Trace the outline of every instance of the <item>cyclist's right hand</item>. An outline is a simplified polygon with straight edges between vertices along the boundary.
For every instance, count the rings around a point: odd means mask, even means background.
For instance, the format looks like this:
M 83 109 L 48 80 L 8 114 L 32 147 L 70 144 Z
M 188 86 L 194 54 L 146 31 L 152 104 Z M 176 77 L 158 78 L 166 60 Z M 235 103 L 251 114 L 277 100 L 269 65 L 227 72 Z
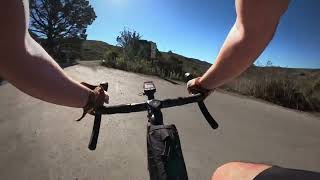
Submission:
M 201 77 L 198 77 L 194 79 L 188 81 L 187 85 L 187 89 L 189 93 L 190 94 L 194 94 L 201 93 L 205 95 L 205 97 L 209 96 L 213 91 L 214 90 L 211 90 L 204 88 L 200 85 L 199 81 Z

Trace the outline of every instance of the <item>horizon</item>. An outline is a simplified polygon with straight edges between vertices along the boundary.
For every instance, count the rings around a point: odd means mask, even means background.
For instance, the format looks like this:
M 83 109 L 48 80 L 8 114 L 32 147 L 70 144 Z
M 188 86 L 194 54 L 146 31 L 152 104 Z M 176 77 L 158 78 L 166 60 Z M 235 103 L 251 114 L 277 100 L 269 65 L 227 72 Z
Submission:
M 88 40 L 97 40 L 105 42 L 112 45 L 117 45 L 116 38 L 124 28 L 135 30 L 142 35 L 142 39 L 155 42 L 159 51 L 166 52 L 170 51 L 183 56 L 208 62 L 212 64 L 220 49 L 236 17 L 235 13 L 234 0 L 229 0 L 218 3 L 216 1 L 202 0 L 196 4 L 189 0 L 185 1 L 179 0 L 172 2 L 166 0 L 159 2 L 149 2 L 146 0 L 138 0 L 134 2 L 126 0 L 91 0 L 90 3 L 93 7 L 97 15 L 97 19 L 88 28 Z M 313 23 L 311 19 L 320 16 L 320 12 L 317 12 L 320 2 L 316 0 L 310 0 L 308 3 L 300 1 L 292 1 L 287 11 L 283 16 L 278 26 L 278 29 L 273 39 L 265 50 L 254 63 L 259 66 L 264 65 L 270 60 L 274 66 L 293 68 L 320 69 L 320 54 L 319 50 L 320 38 L 317 33 L 320 32 L 320 24 Z M 156 14 L 154 9 L 158 10 Z M 191 10 L 194 14 L 190 14 Z

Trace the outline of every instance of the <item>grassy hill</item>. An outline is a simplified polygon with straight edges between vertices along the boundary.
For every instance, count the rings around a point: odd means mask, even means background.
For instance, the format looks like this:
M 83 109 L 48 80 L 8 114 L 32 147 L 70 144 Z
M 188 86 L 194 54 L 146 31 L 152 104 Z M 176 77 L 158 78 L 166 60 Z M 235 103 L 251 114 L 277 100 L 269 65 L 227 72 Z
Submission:
M 224 89 L 235 92 L 255 97 L 266 100 L 273 103 L 294 109 L 302 110 L 307 111 L 315 111 L 320 112 L 320 69 L 295 69 L 291 68 L 269 67 L 258 67 L 252 66 L 245 72 L 240 76 L 229 83 L 223 86 Z
M 247 71 L 240 76 L 222 87 L 221 88 L 226 90 L 262 99 L 287 107 L 300 110 L 311 111 L 316 111 L 320 112 L 320 69 L 298 69 L 275 67 L 261 67 L 251 66 Z M 185 57 L 181 55 L 170 52 L 159 52 L 158 60 L 167 63 L 167 66 L 172 66 L 176 64 L 182 64 L 182 72 L 191 72 L 197 76 L 201 75 L 210 67 L 210 63 L 196 59 Z M 82 43 L 80 60 L 99 60 L 106 59 L 105 55 L 109 52 L 115 52 L 119 54 L 122 52 L 121 47 L 114 46 L 101 41 L 88 40 Z M 147 61 L 142 61 L 143 65 L 137 65 L 137 62 L 131 62 L 134 67 L 130 69 L 126 63 L 126 69 L 122 66 L 114 66 L 117 68 L 137 72 L 149 74 L 153 74 L 153 71 L 149 71 L 154 65 Z
M 87 40 L 82 43 L 81 54 L 80 59 L 83 60 L 99 60 L 106 59 L 105 55 L 110 51 L 114 52 L 121 53 L 121 48 L 117 46 L 114 46 L 104 42 L 100 41 L 91 40 Z M 170 57 L 174 57 L 178 59 L 178 61 L 182 62 L 183 66 L 183 71 L 188 72 L 195 72 L 196 74 L 200 74 L 204 72 L 209 68 L 211 64 L 207 62 L 196 59 L 184 57 L 184 56 L 170 52 L 160 52 L 159 51 L 160 55 L 159 59 L 164 61 L 170 59 Z
M 202 61 L 197 59 L 185 57 L 181 55 L 170 52 L 161 52 L 161 53 L 165 60 L 166 59 L 170 59 L 170 56 L 174 57 L 182 61 L 183 65 L 183 70 L 186 72 L 196 72 L 196 74 L 201 74 L 205 72 L 211 65 L 211 64 L 205 61 Z
M 81 52 L 80 59 L 83 60 L 101 60 L 105 58 L 104 55 L 105 57 L 106 52 L 110 51 L 119 52 L 120 54 L 121 49 L 120 47 L 114 46 L 109 44 L 102 41 L 88 40 L 87 40 L 83 42 L 81 48 Z

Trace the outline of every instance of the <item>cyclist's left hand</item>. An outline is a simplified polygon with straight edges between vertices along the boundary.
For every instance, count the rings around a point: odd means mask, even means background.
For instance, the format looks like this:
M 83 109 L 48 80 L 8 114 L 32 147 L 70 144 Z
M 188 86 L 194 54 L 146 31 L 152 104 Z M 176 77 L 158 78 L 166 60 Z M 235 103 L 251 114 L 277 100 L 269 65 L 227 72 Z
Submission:
M 81 84 L 87 87 L 93 91 L 95 95 L 95 103 L 96 101 L 95 105 L 97 106 L 101 106 L 105 103 L 109 104 L 109 96 L 107 92 L 107 87 L 108 89 L 107 85 L 108 87 L 107 83 L 103 83 L 99 85 L 95 86 L 97 85 L 93 85 L 83 82 Z
M 95 110 L 100 107 L 104 105 L 104 103 L 109 103 L 109 96 L 107 92 L 108 84 L 106 83 L 101 84 L 97 86 L 82 82 L 81 84 L 85 86 L 91 90 L 91 93 L 88 98 L 88 101 L 85 107 L 83 107 L 83 115 L 76 121 L 79 121 L 88 113 L 92 115 L 95 115 Z

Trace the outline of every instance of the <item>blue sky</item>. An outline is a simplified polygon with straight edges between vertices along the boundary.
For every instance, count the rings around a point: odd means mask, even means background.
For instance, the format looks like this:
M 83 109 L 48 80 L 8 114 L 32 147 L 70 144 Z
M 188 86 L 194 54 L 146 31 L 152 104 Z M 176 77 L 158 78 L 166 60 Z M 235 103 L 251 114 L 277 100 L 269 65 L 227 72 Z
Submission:
M 203 60 L 213 63 L 225 38 L 234 22 L 235 18 L 235 13 L 234 0 L 169 0 L 90 0 L 91 5 L 93 6 L 98 17 L 88 29 L 88 39 L 99 40 L 115 45 L 117 36 L 125 27 L 138 32 L 143 36 L 142 38 L 156 42 L 160 51 L 167 51 L 171 50 L 176 53 L 186 56 Z M 290 5 L 288 10 L 281 20 L 276 34 L 274 38 L 262 55 L 258 59 L 262 65 L 271 60 L 275 66 L 301 68 L 320 68 L 320 21 L 315 19 L 320 18 L 320 0 L 293 0 Z

